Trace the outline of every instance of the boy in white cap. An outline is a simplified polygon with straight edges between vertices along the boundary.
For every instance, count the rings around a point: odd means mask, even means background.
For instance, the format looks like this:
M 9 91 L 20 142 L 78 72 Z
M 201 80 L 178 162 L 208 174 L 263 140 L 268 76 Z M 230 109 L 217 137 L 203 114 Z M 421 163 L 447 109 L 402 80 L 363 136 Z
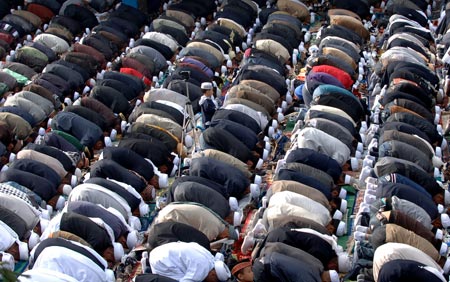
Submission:
M 204 128 L 208 128 L 210 125 L 212 117 L 218 108 L 217 102 L 213 99 L 213 86 L 211 82 L 202 82 L 201 87 L 203 95 L 199 100 L 199 104 L 201 108 L 202 116 L 202 120 L 204 127 Z

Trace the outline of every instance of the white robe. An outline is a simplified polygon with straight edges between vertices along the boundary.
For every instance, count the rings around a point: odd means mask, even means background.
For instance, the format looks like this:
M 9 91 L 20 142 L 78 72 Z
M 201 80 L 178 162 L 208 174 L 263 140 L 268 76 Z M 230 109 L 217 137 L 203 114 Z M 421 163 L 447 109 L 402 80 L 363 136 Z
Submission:
M 49 246 L 42 251 L 34 263 L 33 269 L 38 269 L 40 268 L 54 270 L 70 276 L 81 282 L 86 281 L 102 281 L 106 282 L 109 281 L 105 271 L 85 256 L 77 252 L 70 249 L 58 246 Z M 99 259 L 98 255 L 96 259 Z
M 153 273 L 168 277 L 181 282 L 202 282 L 214 267 L 214 258 L 210 252 L 198 244 L 196 243 L 172 242 L 158 247 L 152 250 L 149 256 L 150 265 Z
M 298 148 L 308 148 L 324 154 L 332 158 L 338 162 L 340 166 L 344 165 L 346 161 L 350 159 L 351 153 L 349 148 L 342 142 L 338 139 L 318 129 L 310 127 L 308 127 L 301 130 L 298 134 Z

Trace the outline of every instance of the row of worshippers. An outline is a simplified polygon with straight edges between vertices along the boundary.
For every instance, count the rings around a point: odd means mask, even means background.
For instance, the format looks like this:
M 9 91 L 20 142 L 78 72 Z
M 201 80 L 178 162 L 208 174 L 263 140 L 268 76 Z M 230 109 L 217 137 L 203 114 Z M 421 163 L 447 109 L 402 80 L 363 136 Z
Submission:
M 222 282 L 223 269 L 215 267 L 216 263 L 210 253 L 204 258 L 205 249 L 209 251 L 211 241 L 226 238 L 238 239 L 235 226 L 242 224 L 242 215 L 233 211 L 241 207 L 245 199 L 251 197 L 259 198 L 258 184 L 261 180 L 256 176 L 250 185 L 248 166 L 254 166 L 257 159 L 251 162 L 250 152 L 256 148 L 257 136 L 262 130 L 269 140 L 277 134 L 278 118 L 283 119 L 282 111 L 292 102 L 289 97 L 293 91 L 290 84 L 285 81 L 285 66 L 294 48 L 301 43 L 302 35 L 292 37 L 294 44 L 279 39 L 273 26 L 275 22 L 286 26 L 286 31 L 295 34 L 302 29 L 302 22 L 309 13 L 303 3 L 279 1 L 275 7 L 265 9 L 259 15 L 261 32 L 248 35 L 253 48 L 247 49 L 240 67 L 226 93 L 223 106 L 212 115 L 209 126 L 202 133 L 199 140 L 202 151 L 194 154 L 189 161 L 189 175 L 176 179 L 167 193 L 167 205 L 162 208 L 148 232 L 148 247 L 151 251 L 144 263 L 152 273 L 136 277 L 142 281 L 162 276 L 181 281 L 211 281 L 211 275 L 216 275 Z M 268 260 L 256 260 L 261 254 L 256 255 L 254 262 L 238 263 L 231 271 L 238 281 L 261 281 L 282 278 L 273 273 L 279 271 L 283 278 L 291 274 L 292 281 L 299 281 L 298 275 L 307 272 L 313 281 L 339 281 L 338 271 L 347 272 L 350 268 L 349 258 L 338 245 L 333 234 L 343 235 L 346 231 L 346 224 L 340 220 L 347 209 L 347 202 L 337 196 L 345 197 L 345 191 L 336 186 L 342 174 L 342 168 L 348 159 L 339 163 L 331 157 L 308 148 L 316 158 L 303 167 L 300 160 L 293 166 L 280 172 L 268 192 L 269 204 L 263 210 L 262 219 L 243 242 L 242 252 L 247 253 L 256 238 L 275 245 L 279 249 L 260 248 Z M 294 232 L 284 226 L 295 226 L 301 232 Z M 293 14 L 282 13 L 288 8 L 293 8 Z M 288 26 L 288 21 L 297 23 L 294 27 Z M 286 100 L 282 104 L 279 96 L 284 96 Z M 281 109 L 275 109 L 274 105 L 279 105 Z M 305 163 L 311 159 L 305 156 Z M 297 159 L 304 155 L 299 152 Z
M 5 97 L 7 101 L 2 109 L 6 150 L 11 151 L 10 156 L 6 155 L 2 172 L 2 225 L 6 231 L 2 233 L 2 251 L 6 251 L 3 259 L 10 262 L 9 267 L 14 268 L 14 261 L 27 261 L 29 257 L 36 279 L 45 280 L 50 278 L 83 281 L 91 280 L 94 276 L 96 281 L 115 281 L 114 274 L 109 270 L 123 255 L 125 249 L 132 249 L 137 243 L 137 231 L 141 231 L 141 223 L 138 217 L 148 214 L 149 208 L 146 202 L 154 197 L 153 187 L 163 187 L 167 185 L 167 175 L 159 172 L 173 170 L 175 156 L 170 154 L 172 148 L 162 140 L 136 132 L 135 139 L 129 138 L 122 145 L 103 152 L 101 161 L 90 168 L 90 177 L 75 193 L 71 193 L 82 177 L 80 168 L 86 168 L 97 150 L 111 142 L 107 137 L 114 139 L 126 123 L 120 117 L 127 116 L 133 107 L 133 99 L 143 94 L 146 86 L 141 80 L 125 73 L 110 71 L 102 73 L 102 80 L 90 80 L 102 67 L 102 53 L 107 51 L 78 43 L 78 49 L 63 54 L 62 43 L 34 33 L 34 41 L 27 37 L 17 49 L 16 55 L 24 48 L 38 42 L 50 49 L 53 59 L 46 59 L 43 65 L 33 64 L 41 56 L 31 53 L 28 61 L 19 56 L 9 57 L 5 69 L 31 74 L 27 85 L 12 95 Z M 45 17 L 46 5 L 52 5 L 53 1 L 38 4 L 33 2 L 25 7 L 21 14 L 40 16 L 40 25 L 52 21 L 56 27 L 63 29 L 63 21 L 67 27 L 83 26 L 73 33 L 70 41 L 76 40 L 72 36 L 80 36 L 85 27 L 92 28 L 90 24 L 77 17 L 81 16 L 77 11 L 71 16 L 66 13 L 50 18 Z M 146 22 L 146 15 L 135 9 L 121 5 L 112 12 L 117 22 L 133 17 L 142 27 Z M 50 254 L 59 254 L 62 264 L 58 267 L 49 267 L 48 262 L 54 259 Z M 111 21 L 103 24 L 111 26 L 113 34 L 121 28 Z M 108 98 L 109 89 L 117 95 L 117 103 Z M 68 7 L 93 12 L 82 5 L 72 5 Z M 50 220 L 54 211 L 64 209 L 63 213 Z M 53 110 L 58 110 L 63 102 L 64 110 L 53 116 Z M 43 242 L 30 255 L 29 250 L 33 249 L 39 241 Z M 90 90 L 92 96 L 79 97 L 79 93 L 87 94 Z M 44 30 L 53 35 L 51 27 L 45 26 Z M 71 105 L 73 98 L 78 100 L 78 105 Z M 119 99 L 127 93 L 129 99 Z M 35 143 L 30 143 L 37 136 Z
M 430 17 L 428 5 L 436 5 L 422 1 L 409 1 L 405 4 L 389 0 L 384 8 L 385 17 L 379 19 L 380 27 L 385 29 L 376 42 L 384 51 L 376 63 L 369 80 L 369 88 L 374 99 L 370 126 L 360 131 L 368 150 L 359 179 L 363 201 L 359 206 L 354 233 L 355 244 L 354 253 L 356 265 L 348 277 L 374 281 L 390 281 L 394 279 L 408 279 L 438 281 L 446 281 L 449 273 L 450 262 L 446 261 L 448 251 L 448 247 L 444 239 L 449 217 L 446 212 L 446 208 L 450 194 L 443 185 L 448 180 L 442 173 L 444 163 L 441 158 L 448 156 L 448 148 L 441 123 L 441 107 L 447 107 L 447 94 L 443 88 L 443 76 L 433 67 L 440 64 L 442 57 L 435 53 L 436 43 L 429 21 Z M 366 264 L 367 259 L 373 263 Z
M 347 273 L 352 267 L 351 257 L 338 245 L 336 236 L 343 236 L 348 232 L 345 220 L 347 212 L 346 190 L 338 185 L 344 184 L 345 178 L 343 171 L 349 170 L 353 158 L 353 163 L 363 155 L 363 149 L 358 131 L 366 116 L 366 106 L 352 91 L 356 81 L 365 75 L 364 67 L 358 68 L 362 46 L 369 38 L 369 32 L 363 25 L 360 16 L 348 10 L 329 9 L 328 14 L 329 26 L 322 29 L 315 44 L 309 47 L 310 56 L 306 60 L 307 75 L 303 84 L 292 90 L 298 99 L 295 103 L 302 103 L 308 110 L 298 115 L 296 124 L 292 132 L 290 148 L 283 159 L 278 161 L 274 176 L 274 181 L 268 190 L 264 199 L 268 204 L 257 217 L 259 219 L 245 238 L 242 247 L 243 254 L 253 249 L 251 256 L 253 276 L 256 281 L 267 281 L 289 277 L 287 281 L 339 281 L 340 273 Z M 308 43 L 303 48 L 308 48 Z

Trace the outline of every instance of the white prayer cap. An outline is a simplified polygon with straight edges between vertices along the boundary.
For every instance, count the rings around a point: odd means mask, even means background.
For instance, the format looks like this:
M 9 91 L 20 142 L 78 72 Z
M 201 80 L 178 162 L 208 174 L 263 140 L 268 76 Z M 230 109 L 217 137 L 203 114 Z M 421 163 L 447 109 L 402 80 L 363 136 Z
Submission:
M 72 104 L 72 100 L 68 97 L 67 96 L 64 100 L 64 103 L 69 106 L 73 105 Z
M 256 164 L 255 168 L 257 169 L 261 169 L 263 164 L 264 164 L 264 160 L 260 158 Z
M 260 184 L 262 183 L 262 177 L 258 175 L 255 175 L 254 179 L 254 183 L 259 185 Z
M 62 196 L 60 196 L 57 201 L 55 208 L 58 210 L 62 210 L 64 208 L 65 204 L 65 202 L 66 202 L 64 197 Z
M 68 185 L 69 184 L 64 184 L 63 189 L 63 195 L 69 196 L 70 192 L 72 192 L 72 186 Z
M 123 247 L 120 243 L 114 242 L 113 245 L 115 261 L 119 263 L 124 255 L 124 251 Z
M 345 199 L 341 199 L 340 211 L 343 213 L 347 210 L 347 201 Z M 341 191 L 346 189 L 341 188 Z
M 83 94 L 85 94 L 89 92 L 90 91 L 90 87 L 89 86 L 85 86 L 83 90 Z
M 40 136 L 44 136 L 46 132 L 44 128 L 42 127 L 40 127 L 38 133 Z
M 201 89 L 205 90 L 209 90 L 213 88 L 212 83 L 210 82 L 203 82 L 201 85 Z
M 9 163 L 12 163 L 16 158 L 16 154 L 11 152 L 9 158 Z
M 333 215 L 333 219 L 341 220 L 343 216 L 343 214 L 340 210 L 336 210 L 334 214 Z
M 20 260 L 24 260 L 24 261 L 28 260 L 29 256 L 29 253 L 28 244 L 24 242 L 17 240 L 16 239 L 16 243 L 17 243 L 19 248 L 19 252 Z
M 232 211 L 236 211 L 239 207 L 239 205 L 237 199 L 234 197 L 229 197 L 229 204 L 230 208 Z
M 129 232 L 127 236 L 127 247 L 131 250 L 135 247 L 138 241 L 138 232 L 135 230 L 133 230 Z
M 110 135 L 111 140 L 114 141 L 116 140 L 117 136 L 117 131 L 116 129 L 112 129 Z
M 0 267 L 4 269 L 11 270 L 9 271 L 14 271 L 15 261 L 13 255 L 12 255 L 9 253 L 4 252 L 0 252 L 1 256 L 2 254 L 2 259 L 1 261 L 2 263 Z
M 339 254 L 338 255 L 338 263 L 339 271 L 345 273 L 349 272 L 351 269 L 351 261 L 347 253 L 341 253 Z
M 112 141 L 110 137 L 106 136 L 104 138 L 105 147 L 112 147 Z
M 441 223 L 444 228 L 446 228 L 450 227 L 450 216 L 449 218 L 448 214 L 444 213 L 442 214 L 441 215 Z
M 31 231 L 31 234 L 28 240 L 29 248 L 30 250 L 34 248 L 40 241 L 40 236 L 36 233 L 33 231 Z
M 233 221 L 233 226 L 240 226 L 241 224 L 243 215 L 240 212 L 236 211 L 234 212 Z
M 226 281 L 232 276 L 228 267 L 224 262 L 220 260 L 216 260 L 214 263 L 214 268 L 216 272 L 218 280 L 221 281 Z
M 343 236 L 345 234 L 346 224 L 344 221 L 340 221 L 336 230 L 336 236 Z
M 162 173 L 161 173 L 157 176 L 159 177 L 158 181 L 159 185 L 159 188 L 164 188 L 168 187 L 168 174 Z
M 334 270 L 329 270 L 329 273 L 331 282 L 340 282 L 340 280 L 338 272 Z
M 141 204 L 139 206 L 140 215 L 143 216 L 147 215 L 149 212 L 150 211 L 148 206 L 145 202 L 141 202 Z
M 250 183 L 250 189 L 252 198 L 258 198 L 260 194 L 260 188 L 258 184 L 256 184 L 252 183 L 251 185 Z

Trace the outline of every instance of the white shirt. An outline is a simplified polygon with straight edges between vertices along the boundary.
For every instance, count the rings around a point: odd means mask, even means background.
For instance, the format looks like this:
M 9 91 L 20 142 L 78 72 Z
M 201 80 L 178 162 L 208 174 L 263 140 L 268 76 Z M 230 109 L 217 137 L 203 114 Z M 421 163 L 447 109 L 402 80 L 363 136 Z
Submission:
M 320 203 L 313 200 L 303 195 L 294 192 L 288 191 L 282 191 L 274 194 L 270 199 L 269 203 L 269 207 L 277 205 L 284 204 L 282 203 L 291 204 L 306 209 L 311 212 L 319 214 L 328 219 L 328 223 L 331 220 L 330 211 Z
M 437 269 L 440 273 L 444 273 L 443 272 L 442 268 L 430 257 L 422 251 L 416 248 L 406 244 L 398 243 L 386 243 L 377 248 L 374 254 L 373 267 L 373 272 L 375 280 L 377 282 L 379 272 L 384 264 L 390 261 L 398 259 L 403 259 L 412 260 Z
M 340 166 L 344 165 L 346 161 L 350 159 L 351 153 L 349 148 L 342 142 L 338 139 L 318 129 L 310 127 L 308 127 L 301 130 L 298 134 L 298 148 L 308 148 L 318 152 L 326 155 L 332 158 L 338 162 Z
M 155 248 L 150 253 L 149 258 L 150 265 L 153 273 L 168 277 L 181 282 L 201 282 L 206 278 L 208 274 L 214 267 L 214 258 L 210 252 L 198 244 L 196 243 L 172 242 Z
M 303 217 L 312 220 L 325 227 L 330 221 L 330 215 L 321 214 L 313 212 L 305 208 L 286 203 L 279 203 L 281 204 L 274 205 L 267 208 L 264 213 L 264 216 L 267 220 L 270 228 L 273 224 L 274 220 L 281 217 L 290 216 Z
M 33 269 L 37 269 L 40 268 L 54 270 L 70 276 L 81 282 L 96 281 L 108 281 L 106 273 L 95 263 L 85 256 L 70 249 L 58 246 L 49 246 L 44 249 L 35 261 Z

